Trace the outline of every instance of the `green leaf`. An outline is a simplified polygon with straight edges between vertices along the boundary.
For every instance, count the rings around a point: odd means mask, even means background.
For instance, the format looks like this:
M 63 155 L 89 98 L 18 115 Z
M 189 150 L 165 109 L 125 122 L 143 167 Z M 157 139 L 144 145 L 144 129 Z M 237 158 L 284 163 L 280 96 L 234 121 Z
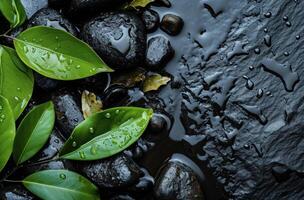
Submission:
M 0 10 L 5 18 L 10 22 L 12 28 L 16 27 L 22 24 L 26 19 L 26 14 L 23 6 L 20 1 L 21 0 L 1 0 L 0 3 Z
M 103 72 L 112 72 L 113 70 L 109 68 L 93 50 L 92 48 L 85 43 L 64 31 L 48 27 L 38 26 L 26 30 L 19 35 L 14 41 L 14 45 L 19 56 L 25 64 L 37 72 L 47 77 L 60 80 L 74 80 L 84 78 Z
M 16 138 L 14 144 L 13 158 L 17 165 L 21 164 L 35 155 L 44 145 L 47 141 L 53 129 L 55 121 L 55 115 L 54 106 L 52 101 L 45 103 L 33 108 L 25 117 L 22 121 L 20 125 L 17 130 Z
M 1 151 L 0 158 L 0 171 L 4 168 L 11 155 L 13 149 L 13 145 L 15 136 L 15 122 L 13 114 L 10 106 L 8 100 L 4 97 L 0 95 L 0 153 Z
M 32 70 L 26 67 L 18 57 L 16 53 L 13 49 L 4 46 L 0 46 L 0 95 L 1 95 L 8 99 L 14 115 L 15 119 L 17 119 L 23 111 L 31 97 L 33 91 L 34 81 Z
M 143 91 L 145 92 L 158 90 L 161 86 L 165 85 L 171 80 L 170 78 L 165 76 L 161 76 L 160 74 L 154 74 L 145 79 L 143 86 Z
M 60 157 L 62 158 L 74 160 L 96 160 L 109 157 L 125 149 L 138 140 L 146 128 L 153 113 L 151 109 L 138 108 L 134 107 L 117 107 L 100 112 L 93 115 L 88 118 L 77 126 L 70 137 L 65 144 L 60 153 Z
M 88 180 L 82 176 L 74 172 L 69 171 L 65 170 L 46 170 L 44 171 L 40 171 L 33 174 L 25 178 L 22 182 L 25 187 L 34 194 L 42 199 L 47 200 L 100 200 L 98 188 Z
M 156 0 L 132 0 L 132 2 L 125 6 L 125 8 L 129 8 L 131 7 L 137 9 L 139 7 L 143 7 L 143 8 L 147 6 L 149 4 L 155 1 Z

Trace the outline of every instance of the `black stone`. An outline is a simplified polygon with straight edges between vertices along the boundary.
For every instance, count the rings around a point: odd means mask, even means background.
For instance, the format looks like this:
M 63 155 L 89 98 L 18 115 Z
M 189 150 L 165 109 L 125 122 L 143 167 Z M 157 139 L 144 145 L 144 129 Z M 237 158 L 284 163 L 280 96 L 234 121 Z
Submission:
M 119 196 L 115 196 L 110 199 L 111 200 L 136 200 L 134 198 L 128 195 L 117 195 Z
M 48 78 L 35 72 L 34 71 L 35 84 L 40 88 L 46 91 L 50 91 L 54 90 L 60 86 L 62 82 L 57 80 Z
M 91 180 L 98 186 L 108 188 L 117 188 L 129 186 L 137 182 L 142 175 L 143 174 L 138 165 L 130 158 L 124 155 L 120 155 L 109 158 L 92 162 L 87 162 L 82 164 L 81 171 Z
M 290 176 L 290 172 L 291 172 L 289 168 L 283 165 L 277 165 L 272 167 L 272 173 L 275 177 L 278 182 L 282 182 L 287 180 Z
M 43 8 L 49 7 L 48 6 L 48 0 L 21 0 L 22 3 L 26 13 L 28 19 L 32 17 L 36 12 Z
M 153 32 L 158 28 L 160 20 L 158 13 L 156 11 L 149 9 L 145 9 L 142 14 L 142 20 L 144 21 L 146 28 L 147 32 L 149 32 L 149 33 Z
M 146 37 L 145 28 L 143 22 L 135 14 L 128 12 L 118 12 L 114 13 L 107 13 L 101 14 L 96 18 L 90 21 L 84 25 L 82 33 L 83 39 L 95 49 L 95 50 L 101 57 L 111 68 L 118 69 L 124 69 L 141 66 L 144 60 L 146 47 Z
M 5 187 L 1 188 L 0 186 L 0 199 L 3 200 L 38 200 L 38 198 L 37 198 L 24 188 L 23 186 L 19 185 L 7 185 L 6 183 Z
M 40 26 L 45 26 L 52 27 L 58 29 L 63 30 L 70 33 L 75 36 L 77 36 L 78 32 L 75 26 L 65 18 L 57 11 L 53 9 L 49 8 L 43 8 L 34 14 L 29 20 L 28 25 L 28 29 L 29 27 Z
M 181 31 L 184 25 L 184 22 L 182 18 L 176 15 L 172 14 L 167 14 L 162 18 L 161 25 L 161 29 L 170 35 L 174 36 L 179 34 Z
M 171 45 L 169 40 L 163 36 L 157 36 L 150 39 L 149 38 L 148 45 L 146 59 L 146 63 L 149 68 L 154 69 L 158 69 L 165 66 L 170 60 L 174 55 L 174 50 Z
M 151 119 L 149 123 L 148 130 L 154 133 L 159 133 L 165 131 L 167 128 L 167 123 L 164 117 L 160 114 L 154 114 Z
M 103 101 L 103 106 L 107 108 L 120 106 L 124 105 L 129 98 L 128 91 L 128 89 L 121 85 L 112 85 L 104 92 Z
M 76 99 L 80 99 L 80 97 L 76 98 L 76 95 L 68 91 L 60 90 L 61 91 L 55 93 L 52 98 L 55 106 L 56 116 L 56 121 L 60 130 L 65 137 L 68 138 L 74 129 L 78 124 L 84 120 L 81 110 L 77 103 Z
M 160 200 L 165 199 L 184 199 L 199 200 L 203 200 L 204 196 L 198 179 L 192 170 L 188 167 L 181 163 L 177 162 L 169 162 L 162 170 L 157 179 L 154 189 L 155 197 Z
M 50 7 L 61 8 L 65 8 L 70 5 L 71 0 L 48 0 L 49 5 Z
M 125 0 L 71 0 L 70 11 L 70 15 L 71 13 L 74 17 L 75 16 L 82 14 L 87 14 L 91 15 L 93 13 L 98 13 L 98 12 L 111 9 L 116 8 L 127 2 L 129 2 Z M 77 16 L 80 17 L 84 17 L 82 16 Z

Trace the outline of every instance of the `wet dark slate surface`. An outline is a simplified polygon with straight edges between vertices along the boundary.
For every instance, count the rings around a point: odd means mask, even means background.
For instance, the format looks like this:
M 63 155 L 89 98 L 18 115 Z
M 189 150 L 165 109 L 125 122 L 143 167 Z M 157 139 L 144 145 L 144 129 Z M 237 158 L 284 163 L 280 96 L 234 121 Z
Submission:
M 179 50 L 174 60 L 167 67 L 167 71 L 174 75 L 176 80 L 181 80 L 183 85 L 178 91 L 174 90 L 169 86 L 161 92 L 160 97 L 165 101 L 165 109 L 175 116 L 175 121 L 170 133 L 170 138 L 181 143 L 191 149 L 190 155 L 202 166 L 203 171 L 209 179 L 215 178 L 218 184 L 222 185 L 228 198 L 235 199 L 302 199 L 304 190 L 300 186 L 304 181 L 302 177 L 304 156 L 302 150 L 304 144 L 301 125 L 303 118 L 303 110 L 302 106 L 303 98 L 303 35 L 303 1 L 246 1 L 236 0 L 232 1 L 216 0 L 177 1 L 172 1 L 173 6 L 171 10 L 156 8 L 163 14 L 172 12 L 182 17 L 186 22 L 182 34 L 176 37 L 169 37 L 174 48 Z M 286 181 L 278 182 L 272 172 L 272 166 L 282 164 L 292 172 Z M 217 199 L 215 194 L 205 188 L 207 199 Z

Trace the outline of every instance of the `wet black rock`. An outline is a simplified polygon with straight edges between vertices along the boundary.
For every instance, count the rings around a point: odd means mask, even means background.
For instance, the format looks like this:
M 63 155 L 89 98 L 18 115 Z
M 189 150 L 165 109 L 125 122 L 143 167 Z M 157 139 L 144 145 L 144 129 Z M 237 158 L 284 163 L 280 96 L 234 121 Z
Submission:
M 113 197 L 109 200 L 136 200 L 134 198 L 128 195 L 119 195 L 117 196 Z
M 159 6 L 163 6 L 169 8 L 171 7 L 171 4 L 169 0 L 158 0 L 156 1 L 155 1 L 154 5 Z
M 162 199 L 166 200 L 173 199 L 182 200 L 186 199 L 197 200 L 203 200 L 204 196 L 198 179 L 194 172 L 188 167 L 183 164 L 179 162 L 169 162 L 161 171 L 156 182 L 154 190 L 155 195 L 157 199 Z
M 108 108 L 113 107 L 121 106 L 125 104 L 129 97 L 128 93 L 128 89 L 121 85 L 111 85 L 104 93 L 103 101 L 104 107 Z
M 132 159 L 127 156 L 123 155 L 119 155 L 117 156 L 92 162 L 83 163 L 81 169 L 84 174 L 98 186 L 104 188 L 117 188 L 129 186 L 137 182 L 143 174 L 139 167 Z
M 152 149 L 155 144 L 152 142 L 150 142 L 142 138 L 140 138 L 137 142 L 126 150 L 123 152 L 127 155 L 133 158 L 134 160 L 138 160 L 143 157 L 143 155 L 151 149 Z
M 93 13 L 97 13 L 100 11 L 112 9 L 122 5 L 123 4 L 127 2 L 126 0 L 71 0 L 70 11 L 70 13 L 74 16 L 81 14 L 79 13 L 87 14 L 91 15 Z
M 154 69 L 158 69 L 165 66 L 170 60 L 174 55 L 174 50 L 171 45 L 169 40 L 166 37 L 162 36 L 157 36 L 150 39 L 149 39 L 148 43 L 146 59 L 146 63 L 149 68 Z
M 59 87 L 61 83 L 61 81 L 56 80 L 48 78 L 35 72 L 34 71 L 35 84 L 40 88 L 43 90 L 47 91 L 51 91 Z
M 181 31 L 184 25 L 184 22 L 182 18 L 176 15 L 172 14 L 167 14 L 162 18 L 161 25 L 161 29 L 170 35 L 174 36 L 179 34 Z
M 61 90 L 61 91 L 55 93 L 52 98 L 55 106 L 56 114 L 56 121 L 60 130 L 65 137 L 68 138 L 74 129 L 78 124 L 84 120 L 81 110 L 77 103 L 76 99 L 74 94 L 67 91 L 65 91 Z
M 28 29 L 29 27 L 38 26 L 45 26 L 52 27 L 58 29 L 63 30 L 70 33 L 75 36 L 77 36 L 78 32 L 75 26 L 72 24 L 66 19 L 57 11 L 53 9 L 49 8 L 43 8 L 34 14 L 29 20 L 28 25 Z
M 154 133 L 160 133 L 166 130 L 168 125 L 166 120 L 164 116 L 161 114 L 159 114 L 155 113 L 152 117 L 150 121 L 148 126 L 148 130 Z
M 72 84 L 82 89 L 83 90 L 89 90 L 97 95 L 102 95 L 107 87 L 109 87 L 110 82 L 110 78 L 111 78 L 109 74 L 102 73 L 91 76 L 74 82 L 74 83 Z
M 158 13 L 156 11 L 149 9 L 145 9 L 142 14 L 142 20 L 143 20 L 146 27 L 146 29 L 148 33 L 154 32 L 158 27 L 160 20 Z
M 21 0 L 21 2 L 23 5 L 28 19 L 34 15 L 37 11 L 43 8 L 46 8 L 48 5 L 48 0 Z
M 142 170 L 144 174 L 144 176 L 140 177 L 139 181 L 135 184 L 127 189 L 135 196 L 139 196 L 145 193 L 148 193 L 153 190 L 154 183 L 154 179 L 149 173 L 147 170 L 142 168 Z
M 0 187 L 0 199 L 3 200 L 38 200 L 38 198 L 37 198 L 25 189 L 23 186 L 19 185 L 9 185 L 5 184 L 7 185 L 3 188 Z
M 72 0 L 48 0 L 49 6 L 51 7 L 60 8 L 69 6 L 69 5 L 71 1 Z
M 101 57 L 111 68 L 118 69 L 124 69 L 141 66 L 144 60 L 146 47 L 146 37 L 145 28 L 143 22 L 135 14 L 128 12 L 115 12 L 111 13 L 105 13 L 101 14 L 96 18 L 90 21 L 84 25 L 82 33 L 83 39 L 95 49 L 95 50 Z
M 290 172 L 291 172 L 289 168 L 284 165 L 279 164 L 272 167 L 272 173 L 274 177 L 275 177 L 278 182 L 282 182 L 287 180 L 290 176 Z

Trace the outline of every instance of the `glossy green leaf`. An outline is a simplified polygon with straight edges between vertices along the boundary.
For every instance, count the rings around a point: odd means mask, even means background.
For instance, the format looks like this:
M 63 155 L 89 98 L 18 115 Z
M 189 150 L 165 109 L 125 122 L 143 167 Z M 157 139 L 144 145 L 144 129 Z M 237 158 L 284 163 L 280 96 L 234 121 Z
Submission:
M 45 103 L 33 108 L 25 117 L 18 128 L 14 144 L 13 158 L 17 165 L 18 165 L 26 161 L 35 155 L 44 145 L 47 141 L 53 129 L 55 121 L 55 114 L 53 102 L 49 102 Z
M 31 175 L 27 177 L 22 181 L 24 186 L 30 191 L 34 194 L 42 199 L 47 200 L 100 200 L 98 188 L 88 180 L 82 176 L 74 172 L 69 171 L 65 170 L 46 170 L 44 171 L 40 171 Z
M 24 63 L 31 68 L 41 74 L 47 77 L 60 80 L 73 80 L 88 77 L 103 72 L 112 72 L 113 70 L 109 68 L 93 50 L 92 48 L 85 43 L 64 31 L 48 27 L 38 26 L 26 30 L 19 35 L 14 41 L 14 45 L 19 56 Z
M 138 140 L 146 128 L 153 113 L 151 109 L 138 108 L 134 107 L 119 107 L 106 110 L 95 114 L 91 116 L 77 126 L 61 151 L 59 156 L 62 158 L 74 160 L 96 160 L 108 157 L 120 152 Z
M 26 14 L 23 6 L 20 1 L 21 0 L 1 0 L 0 3 L 0 10 L 4 17 L 10 22 L 12 28 L 20 25 L 26 20 Z
M 13 145 L 15 136 L 15 122 L 13 114 L 10 106 L 8 100 L 4 97 L 0 95 L 0 153 L 1 151 L 0 158 L 0 171 L 4 168 L 11 155 L 13 149 Z
M 0 46 L 0 95 L 1 95 L 8 99 L 14 114 L 16 120 L 18 118 L 25 108 L 27 104 L 31 97 L 33 91 L 34 81 L 32 70 L 25 66 L 19 58 L 14 50 L 8 47 Z

